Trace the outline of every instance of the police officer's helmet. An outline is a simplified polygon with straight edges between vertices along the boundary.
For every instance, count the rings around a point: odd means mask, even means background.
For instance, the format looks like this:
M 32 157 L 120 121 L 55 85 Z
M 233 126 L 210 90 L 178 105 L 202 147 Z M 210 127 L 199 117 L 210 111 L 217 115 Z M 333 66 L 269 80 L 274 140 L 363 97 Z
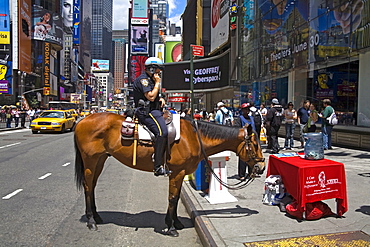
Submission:
M 163 70 L 163 63 L 159 58 L 153 57 L 149 57 L 145 62 L 145 67 L 148 68 L 158 68 L 162 70 Z

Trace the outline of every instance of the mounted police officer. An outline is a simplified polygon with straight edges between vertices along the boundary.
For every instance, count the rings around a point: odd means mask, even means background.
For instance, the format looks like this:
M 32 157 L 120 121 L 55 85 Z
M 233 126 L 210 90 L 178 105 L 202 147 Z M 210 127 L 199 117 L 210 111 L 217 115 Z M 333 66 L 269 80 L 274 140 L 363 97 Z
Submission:
M 136 115 L 138 118 L 140 123 L 146 125 L 156 138 L 154 146 L 154 176 L 167 175 L 172 174 L 172 171 L 164 169 L 163 162 L 164 155 L 167 144 L 167 139 L 168 133 L 164 118 L 162 109 L 165 104 L 165 100 L 160 95 L 160 91 L 161 79 L 160 74 L 163 69 L 163 62 L 159 59 L 155 57 L 149 57 L 145 63 L 145 71 L 135 80 L 133 85 L 134 99 L 136 110 Z

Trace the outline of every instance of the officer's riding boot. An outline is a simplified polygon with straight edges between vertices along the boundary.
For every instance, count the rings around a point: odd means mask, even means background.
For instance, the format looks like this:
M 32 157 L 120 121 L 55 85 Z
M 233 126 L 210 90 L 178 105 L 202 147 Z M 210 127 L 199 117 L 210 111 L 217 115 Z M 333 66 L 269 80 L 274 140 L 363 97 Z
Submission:
M 167 143 L 167 137 L 164 137 L 160 136 L 156 138 L 154 149 L 155 149 L 154 152 L 154 175 L 157 176 L 163 175 L 166 176 L 172 173 L 172 171 L 168 170 L 165 169 L 163 165 L 163 160 Z

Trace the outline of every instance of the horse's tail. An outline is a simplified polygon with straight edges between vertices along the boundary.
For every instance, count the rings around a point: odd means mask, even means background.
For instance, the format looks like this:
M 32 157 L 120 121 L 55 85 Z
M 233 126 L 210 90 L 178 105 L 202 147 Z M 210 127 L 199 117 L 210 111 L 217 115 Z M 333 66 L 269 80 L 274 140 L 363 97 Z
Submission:
M 74 137 L 75 154 L 75 180 L 77 188 L 80 190 L 82 189 L 84 181 L 84 169 L 83 162 L 82 158 L 81 153 L 77 145 L 76 134 Z

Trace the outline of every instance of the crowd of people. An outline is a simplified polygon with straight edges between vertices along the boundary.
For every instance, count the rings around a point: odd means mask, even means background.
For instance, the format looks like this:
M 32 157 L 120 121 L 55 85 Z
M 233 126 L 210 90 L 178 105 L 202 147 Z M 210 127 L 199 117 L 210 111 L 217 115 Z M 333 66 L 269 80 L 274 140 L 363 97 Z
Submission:
M 41 110 L 37 108 L 38 109 L 31 109 L 33 108 L 28 109 L 24 108 L 20 109 L 16 107 L 3 107 L 0 112 L 1 114 L 1 122 L 5 122 L 6 124 L 6 128 L 18 128 L 18 127 L 22 128 L 26 128 L 26 121 L 30 122 L 38 116 L 41 112 Z
M 321 105 L 313 103 L 309 100 L 305 100 L 300 108 L 295 108 L 293 103 L 289 102 L 284 107 L 280 104 L 278 98 L 271 99 L 271 105 L 267 108 L 265 104 L 261 104 L 259 108 L 255 107 L 253 102 L 244 103 L 240 106 L 238 111 L 234 112 L 227 108 L 223 102 L 218 102 L 215 109 L 208 113 L 205 108 L 200 111 L 196 108 L 194 111 L 193 119 L 211 122 L 218 124 L 242 127 L 246 124 L 252 125 L 253 129 L 260 139 L 261 134 L 267 137 L 267 143 L 266 152 L 276 154 L 283 150 L 294 150 L 298 151 L 304 149 L 305 141 L 305 133 L 313 132 L 317 131 L 316 123 L 321 123 L 321 131 L 323 134 L 323 144 L 325 150 L 332 149 L 331 138 L 331 134 L 333 127 L 327 120 L 334 110 L 329 99 L 324 99 Z M 241 181 L 247 179 L 251 171 L 247 171 L 248 165 L 239 159 L 238 164 L 238 177 Z M 284 147 L 280 147 L 278 140 L 278 135 L 280 127 L 285 127 L 285 136 Z M 182 115 L 180 117 L 191 118 L 191 109 L 185 109 L 178 111 L 172 108 L 171 110 Z M 294 133 L 297 125 L 299 128 L 299 146 L 294 146 Z M 321 108 L 321 114 L 317 109 Z

